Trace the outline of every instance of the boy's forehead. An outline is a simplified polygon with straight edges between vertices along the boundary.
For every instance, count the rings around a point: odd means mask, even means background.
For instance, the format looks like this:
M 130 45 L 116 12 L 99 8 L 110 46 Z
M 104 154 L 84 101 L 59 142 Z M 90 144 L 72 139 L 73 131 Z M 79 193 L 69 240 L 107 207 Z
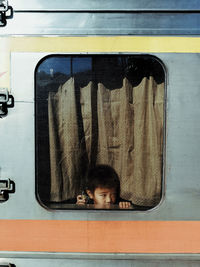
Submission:
M 115 187 L 111 188 L 103 187 L 96 187 L 95 192 L 116 192 L 116 188 Z

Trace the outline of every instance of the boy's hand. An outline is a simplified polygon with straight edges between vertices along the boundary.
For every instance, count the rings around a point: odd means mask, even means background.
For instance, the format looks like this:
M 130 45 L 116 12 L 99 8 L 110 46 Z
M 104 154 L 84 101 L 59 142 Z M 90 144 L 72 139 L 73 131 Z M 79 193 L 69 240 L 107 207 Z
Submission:
M 82 205 L 86 204 L 86 200 L 83 195 L 79 195 L 77 196 L 77 200 L 76 204 L 81 205 Z
M 131 203 L 129 202 L 123 201 L 125 202 L 119 202 L 119 206 L 120 208 L 125 209 L 131 207 Z

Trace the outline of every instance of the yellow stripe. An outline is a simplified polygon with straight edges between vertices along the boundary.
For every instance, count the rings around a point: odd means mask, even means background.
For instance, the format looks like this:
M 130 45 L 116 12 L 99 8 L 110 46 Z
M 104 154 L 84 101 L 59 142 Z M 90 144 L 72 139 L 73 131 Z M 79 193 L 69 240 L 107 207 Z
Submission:
M 98 53 L 96 52 L 104 53 L 102 52 L 111 53 L 122 52 L 161 53 L 200 53 L 200 37 L 139 37 L 115 36 L 117 37 L 9 37 L 0 37 L 0 51 L 4 48 L 4 51 L 9 49 L 12 52 L 54 52 L 61 53 L 65 52 L 74 53 Z
M 0 87 L 4 87 L 9 88 L 10 86 L 10 42 L 9 38 L 0 38 L 0 76 L 3 72 L 4 74 L 0 78 Z
M 59 53 L 200 53 L 200 37 L 155 37 L 151 36 L 147 37 L 143 36 L 126 36 L 104 37 L 57 37 L 53 36 L 49 37 L 25 37 L 20 36 L 16 37 L 0 37 L 0 74 L 5 72 L 7 73 L 0 77 L 0 87 L 5 87 L 10 88 L 10 52 L 36 52 Z

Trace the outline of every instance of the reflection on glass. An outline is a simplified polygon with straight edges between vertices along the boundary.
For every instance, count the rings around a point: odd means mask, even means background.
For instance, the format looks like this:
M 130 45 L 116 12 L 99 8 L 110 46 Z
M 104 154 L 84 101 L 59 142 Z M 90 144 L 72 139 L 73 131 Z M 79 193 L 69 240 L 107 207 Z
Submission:
M 99 56 L 59 56 L 49 56 L 39 63 L 36 72 L 36 149 L 37 185 L 38 197 L 44 204 L 52 207 L 54 202 L 58 206 L 77 204 L 77 197 L 83 194 L 79 193 L 84 191 L 88 198 L 93 199 L 88 190 L 87 179 L 89 170 L 99 164 L 109 165 L 117 173 L 120 183 L 120 198 L 126 200 L 135 207 L 143 207 L 150 208 L 158 204 L 161 198 L 162 187 L 164 101 L 164 71 L 161 64 L 154 57 L 146 56 Z M 118 203 L 111 201 L 111 205 Z

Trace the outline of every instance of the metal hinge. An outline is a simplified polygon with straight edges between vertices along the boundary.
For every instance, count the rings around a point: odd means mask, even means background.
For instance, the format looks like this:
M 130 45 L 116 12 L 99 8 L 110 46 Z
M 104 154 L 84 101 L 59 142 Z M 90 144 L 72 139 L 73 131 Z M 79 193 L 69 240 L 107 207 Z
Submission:
M 7 88 L 0 88 L 0 118 L 3 118 L 1 117 L 7 115 L 8 111 L 8 108 L 10 108 L 14 107 L 14 97 L 11 95 L 9 93 Z
M 12 7 L 8 5 L 8 0 L 0 0 L 0 27 L 2 27 L 6 26 L 7 22 L 7 19 L 13 18 L 13 9 Z
M 5 263 L 1 263 L 0 266 L 1 267 L 15 267 L 15 265 L 10 263 L 6 264 L 8 263 L 3 264 Z
M 4 201 L 8 200 L 9 196 L 10 193 L 14 193 L 15 191 L 15 183 L 9 179 L 5 179 L 7 180 L 0 180 L 0 202 L 3 201 Z

